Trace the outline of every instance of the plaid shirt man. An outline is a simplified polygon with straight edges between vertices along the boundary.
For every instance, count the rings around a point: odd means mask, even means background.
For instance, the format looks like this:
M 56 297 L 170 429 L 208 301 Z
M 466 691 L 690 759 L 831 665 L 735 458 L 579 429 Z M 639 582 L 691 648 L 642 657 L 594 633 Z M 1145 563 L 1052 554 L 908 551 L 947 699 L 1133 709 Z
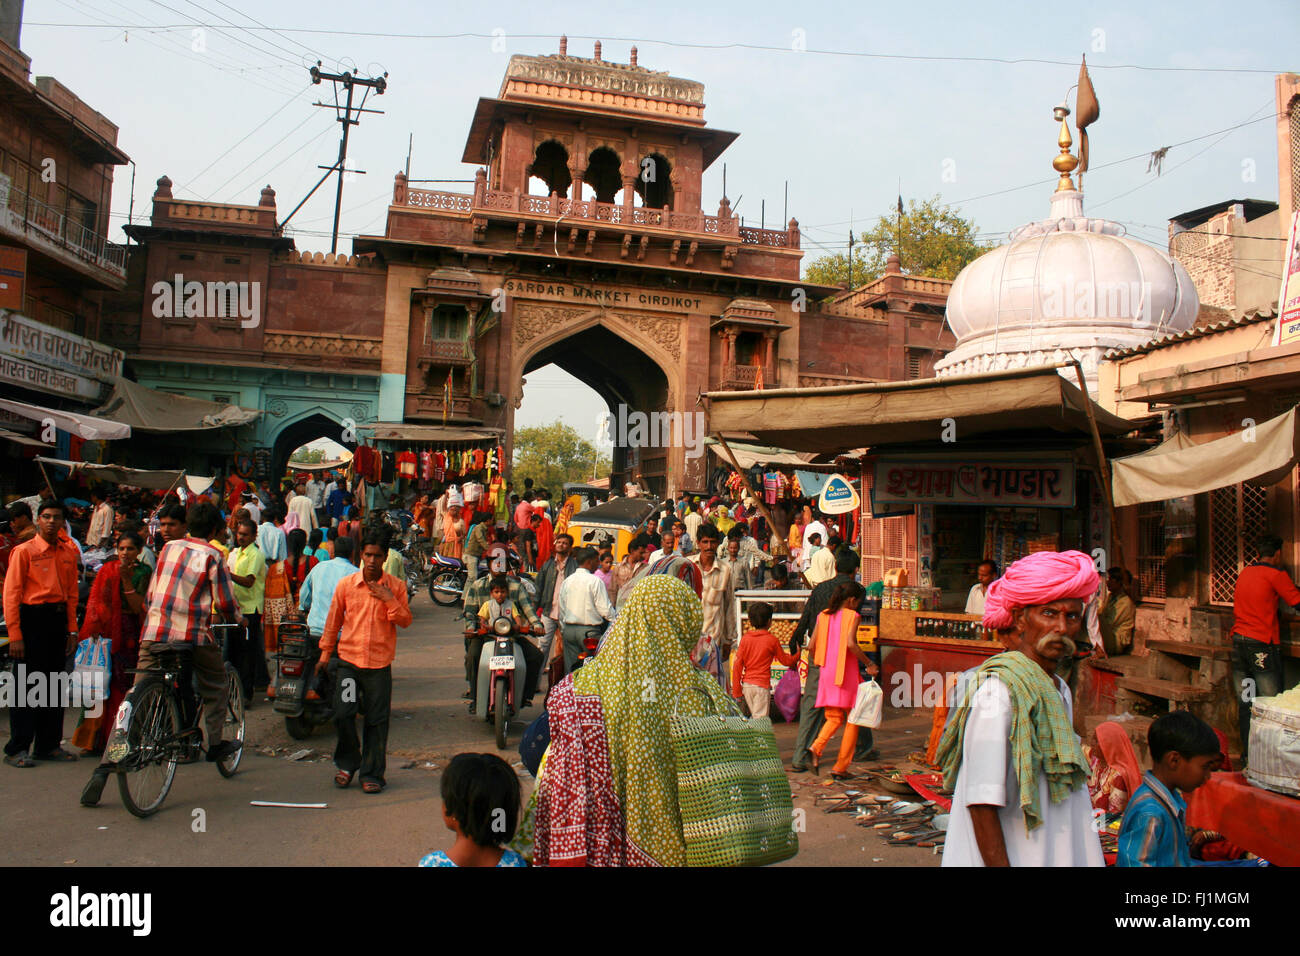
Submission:
M 478 623 L 477 613 L 482 604 L 490 598 L 491 576 L 480 576 L 466 590 L 463 607 L 462 618 L 466 627 L 477 627 Z M 515 602 L 531 627 L 543 626 L 533 603 L 516 578 L 510 577 L 508 581 L 508 600 Z
M 156 568 L 151 579 L 147 599 L 147 609 L 140 639 L 142 643 L 154 642 L 191 643 L 202 646 L 215 644 L 215 640 L 209 626 L 214 610 L 224 615 L 234 616 L 238 611 L 229 570 L 219 551 L 209 543 L 192 537 L 166 543 L 159 555 Z

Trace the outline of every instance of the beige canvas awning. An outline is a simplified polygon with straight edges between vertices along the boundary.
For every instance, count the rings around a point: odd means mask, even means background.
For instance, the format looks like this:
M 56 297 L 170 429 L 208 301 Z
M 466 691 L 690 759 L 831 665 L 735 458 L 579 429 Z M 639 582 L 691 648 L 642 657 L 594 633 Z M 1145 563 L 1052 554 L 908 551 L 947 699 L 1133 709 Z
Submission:
M 1076 436 L 1089 434 L 1086 396 L 1053 365 L 1035 368 L 932 379 L 814 388 L 708 393 L 710 434 L 744 431 L 771 445 L 796 451 L 833 452 L 870 446 L 941 441 L 947 428 L 957 442 L 976 435 L 1056 432 Z M 1093 404 L 1093 413 L 1101 435 L 1121 435 L 1135 428 L 1134 424 Z
M 196 494 L 203 492 L 212 484 L 213 479 L 209 477 L 188 475 L 182 470 L 146 470 L 117 465 L 70 461 L 36 455 L 35 460 L 41 463 L 69 469 L 72 474 L 80 473 L 95 480 L 147 489 L 166 490 L 175 486 L 183 475 L 186 479 L 187 487 Z
M 146 432 L 172 432 L 205 430 L 223 427 L 244 425 L 255 420 L 262 412 L 233 405 L 216 403 L 187 396 L 157 390 L 119 377 L 106 403 L 95 411 L 95 415 L 128 425 L 133 429 Z
M 727 446 L 734 453 L 737 463 L 741 469 L 747 470 L 755 465 L 784 465 L 804 467 L 815 469 L 830 466 L 810 465 L 808 460 L 815 456 L 808 453 L 796 453 L 786 449 L 742 443 L 728 440 Z M 731 464 L 717 439 L 710 437 L 705 439 L 705 443 L 724 463 Z
M 57 428 L 89 441 L 125 439 L 131 435 L 130 424 L 84 414 L 52 409 L 13 400 L 0 400 L 0 407 L 17 415 L 39 422 L 52 421 Z
M 1244 482 L 1271 484 L 1281 479 L 1297 462 L 1297 409 L 1292 407 L 1288 412 L 1236 434 L 1197 444 L 1181 432 L 1151 450 L 1112 461 L 1113 498 L 1116 507 L 1193 495 Z
M 478 426 L 461 427 L 457 426 L 440 426 L 398 422 L 380 422 L 356 426 L 357 430 L 372 433 L 373 440 L 403 441 L 436 443 L 441 442 L 475 442 L 500 441 L 504 433 L 501 429 Z

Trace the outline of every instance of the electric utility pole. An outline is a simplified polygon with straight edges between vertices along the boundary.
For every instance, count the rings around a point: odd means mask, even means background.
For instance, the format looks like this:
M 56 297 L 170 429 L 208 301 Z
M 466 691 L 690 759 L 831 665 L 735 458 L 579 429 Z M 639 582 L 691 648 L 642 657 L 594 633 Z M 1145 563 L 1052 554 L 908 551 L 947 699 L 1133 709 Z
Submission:
M 379 110 L 365 109 L 364 105 L 372 88 L 377 95 L 383 95 L 387 86 L 387 72 L 380 77 L 363 78 L 355 76 L 350 72 L 339 74 L 321 72 L 320 61 L 309 70 L 313 84 L 320 84 L 324 79 L 333 82 L 335 91 L 335 102 L 331 104 L 316 102 L 315 106 L 335 109 L 337 120 L 343 125 L 337 163 L 332 166 L 318 166 L 327 172 L 309 194 L 307 198 L 333 173 L 337 171 L 338 177 L 330 254 L 337 252 L 337 246 L 346 158 L 350 127 L 359 124 L 361 113 L 383 114 Z M 354 108 L 354 93 L 357 86 L 364 89 L 362 102 Z M 347 92 L 344 104 L 339 102 L 339 85 Z M 281 224 L 281 228 L 295 212 L 306 202 L 306 197 Z M 361 175 L 365 173 L 360 170 L 354 170 Z

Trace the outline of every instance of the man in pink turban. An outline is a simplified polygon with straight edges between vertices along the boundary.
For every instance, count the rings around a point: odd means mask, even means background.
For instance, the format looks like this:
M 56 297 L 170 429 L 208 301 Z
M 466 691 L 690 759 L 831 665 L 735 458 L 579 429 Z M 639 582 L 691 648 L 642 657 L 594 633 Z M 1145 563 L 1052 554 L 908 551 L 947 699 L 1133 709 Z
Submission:
M 955 791 L 946 843 L 943 866 L 1102 866 L 1103 860 L 1086 785 L 1088 767 L 1072 723 L 1072 702 L 1068 687 L 1055 673 L 1058 662 L 1074 653 L 1086 602 L 1098 590 L 1099 578 L 1091 557 L 1077 551 L 1033 553 L 1009 566 L 1003 576 L 988 587 L 983 624 L 999 630 L 1011 650 L 990 658 L 980 667 L 938 745 L 937 760 L 944 769 L 945 784 Z

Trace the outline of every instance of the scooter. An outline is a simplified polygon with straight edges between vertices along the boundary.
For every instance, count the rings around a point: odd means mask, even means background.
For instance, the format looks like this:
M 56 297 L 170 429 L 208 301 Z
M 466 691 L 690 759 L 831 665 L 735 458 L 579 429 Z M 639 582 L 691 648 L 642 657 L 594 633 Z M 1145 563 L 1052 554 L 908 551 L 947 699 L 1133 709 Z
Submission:
M 602 637 L 605 632 L 605 626 L 598 626 L 585 630 L 583 637 L 583 646 L 574 665 L 573 670 L 576 670 L 595 657 Z
M 279 625 L 277 661 L 277 678 L 274 711 L 285 716 L 286 730 L 292 738 L 299 740 L 307 739 L 317 727 L 331 722 L 333 718 L 333 699 L 332 686 L 328 674 L 317 677 L 315 668 L 320 656 L 318 638 L 310 634 L 307 625 L 302 622 L 285 621 Z
M 480 654 L 474 716 L 494 723 L 497 749 L 506 749 L 508 720 L 516 714 L 522 700 L 522 689 L 527 685 L 527 664 L 519 643 L 520 633 L 512 617 L 502 616 L 495 619 L 489 627 L 479 626 L 477 634 L 489 638 L 484 641 Z

